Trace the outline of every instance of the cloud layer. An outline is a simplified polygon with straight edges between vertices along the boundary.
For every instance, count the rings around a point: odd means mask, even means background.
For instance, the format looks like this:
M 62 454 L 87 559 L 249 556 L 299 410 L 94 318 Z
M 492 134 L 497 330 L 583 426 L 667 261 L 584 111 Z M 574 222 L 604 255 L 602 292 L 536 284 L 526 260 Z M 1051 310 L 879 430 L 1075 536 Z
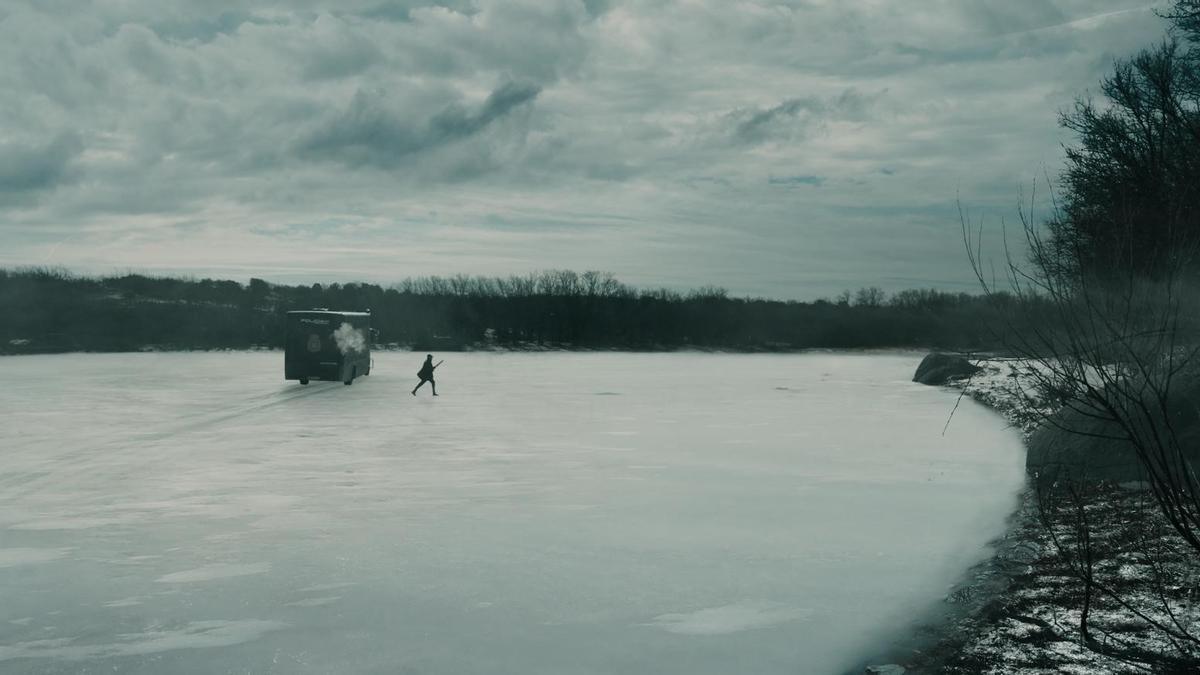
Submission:
M 504 274 L 551 267 L 610 269 L 631 283 L 674 286 L 725 285 L 735 292 L 808 299 L 858 285 L 969 287 L 970 274 L 960 250 L 955 199 L 997 215 L 1015 208 L 1022 184 L 1061 165 L 1056 113 L 1097 82 L 1115 59 L 1160 38 L 1166 26 L 1136 0 L 914 0 L 907 3 L 737 0 L 513 0 L 289 2 L 135 0 L 76 3 L 39 0 L 0 7 L 0 258 L 0 266 L 57 264 L 92 273 L 126 269 L 286 281 L 391 280 L 415 274 Z

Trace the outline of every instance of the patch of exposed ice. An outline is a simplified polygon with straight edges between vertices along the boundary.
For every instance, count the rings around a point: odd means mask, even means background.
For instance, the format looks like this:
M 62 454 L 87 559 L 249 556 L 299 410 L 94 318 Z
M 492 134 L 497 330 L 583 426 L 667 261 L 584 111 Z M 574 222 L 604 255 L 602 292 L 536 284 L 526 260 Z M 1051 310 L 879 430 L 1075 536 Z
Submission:
M 163 556 L 157 555 L 138 555 L 136 556 L 128 556 L 116 558 L 98 558 L 97 561 L 103 563 L 116 565 L 135 566 L 144 564 L 159 559 Z
M 286 628 L 288 624 L 277 621 L 245 619 L 241 620 L 216 620 L 191 622 L 179 629 L 119 635 L 117 642 L 102 644 L 74 644 L 76 638 L 60 638 L 20 642 L 9 645 L 0 645 L 0 661 L 24 658 L 49 658 L 78 661 L 88 659 L 152 654 L 181 649 L 223 647 L 253 641 L 270 632 Z
M 11 529 L 36 531 L 55 530 L 81 530 L 113 525 L 129 524 L 139 519 L 133 515 L 102 517 L 73 517 L 46 519 L 32 521 L 10 525 Z
M 156 581 L 162 583 L 194 583 L 226 578 L 266 573 L 272 568 L 270 563 L 264 562 L 251 564 L 215 564 L 189 570 L 172 573 L 159 577 Z
M 691 635 L 720 635 L 761 628 L 773 625 L 811 618 L 812 610 L 769 601 L 743 601 L 737 603 L 685 613 L 674 613 L 659 615 L 646 625 L 657 627 L 671 633 Z
M 308 598 L 286 603 L 285 606 L 294 607 L 317 607 L 331 604 L 341 599 L 342 596 L 326 596 L 322 597 Z
M 119 607 L 136 606 L 142 604 L 140 597 L 129 597 L 104 603 L 105 607 L 115 608 Z
M 59 559 L 66 555 L 70 548 L 0 548 L 0 568 L 47 562 Z
M 297 592 L 301 593 L 330 591 L 358 585 L 357 582 L 341 582 L 339 583 L 332 583 L 315 585 L 299 589 Z

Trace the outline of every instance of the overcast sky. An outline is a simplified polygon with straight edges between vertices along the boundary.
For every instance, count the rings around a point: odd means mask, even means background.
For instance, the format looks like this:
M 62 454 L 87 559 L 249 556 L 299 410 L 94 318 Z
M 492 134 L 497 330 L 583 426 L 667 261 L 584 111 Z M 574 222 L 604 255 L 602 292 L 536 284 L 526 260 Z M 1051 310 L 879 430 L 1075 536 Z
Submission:
M 738 294 L 808 299 L 862 286 L 973 289 L 960 238 L 956 198 L 998 227 L 1037 176 L 1059 173 L 1064 134 L 1056 115 L 1098 82 L 1116 59 L 1162 38 L 1166 24 L 1139 0 L 465 0 L 433 4 L 416 0 L 262 3 L 227 0 L 1 0 L 0 25 L 0 266 L 61 265 L 86 274 L 125 271 L 293 282 L 388 281 L 423 274 L 508 274 L 548 268 L 599 269 L 642 286 L 723 286 Z

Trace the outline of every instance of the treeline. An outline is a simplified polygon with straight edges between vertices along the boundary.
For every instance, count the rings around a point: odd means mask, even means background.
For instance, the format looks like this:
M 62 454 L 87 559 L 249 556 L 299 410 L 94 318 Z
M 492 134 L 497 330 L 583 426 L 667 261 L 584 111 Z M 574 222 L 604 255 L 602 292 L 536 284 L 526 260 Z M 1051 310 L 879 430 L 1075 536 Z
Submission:
M 1036 263 L 1058 276 L 1083 277 L 1107 283 L 1122 283 L 1130 275 L 1157 280 L 1174 273 L 1200 273 L 1200 166 L 1200 0 L 1179 0 L 1159 14 L 1169 20 L 1170 33 L 1159 43 L 1115 62 L 1112 72 L 1099 82 L 1099 96 L 1080 97 L 1072 108 L 1061 115 L 1060 124 L 1075 135 L 1077 142 L 1066 145 L 1067 162 L 1057 189 L 1056 208 L 1047 225 L 1051 235 L 1035 251 Z
M 1004 296 L 985 297 L 928 290 L 908 290 L 890 296 L 871 287 L 830 300 L 797 302 L 731 297 L 721 288 L 703 288 L 684 293 L 634 288 L 603 272 L 552 271 L 504 278 L 469 276 L 414 278 L 386 288 L 376 284 L 280 285 L 253 278 L 246 284 L 228 280 L 165 278 L 132 274 L 100 278 L 77 276 L 58 269 L 0 270 L 0 352 L 12 354 L 75 351 L 130 351 L 144 349 L 235 349 L 282 346 L 285 312 L 298 309 L 372 310 L 377 345 L 416 349 L 551 348 L 656 350 L 688 348 L 758 351 L 815 348 L 933 347 L 987 349 L 1004 341 L 986 326 L 1008 325 L 999 319 L 1015 315 L 1014 299 Z
M 1032 512 L 1044 529 L 1039 542 L 1045 564 L 1025 575 L 1036 584 L 1064 589 L 1054 600 L 1039 596 L 1040 608 L 1005 601 L 991 623 L 1035 620 L 1049 628 L 1035 641 L 1046 649 L 1027 656 L 1030 662 L 1061 656 L 1064 644 L 1093 653 L 1056 664 L 1123 672 L 1200 673 L 1200 615 L 1194 611 L 1195 580 L 1200 569 L 1200 408 L 1200 171 L 1200 0 L 1178 0 L 1158 10 L 1170 30 L 1161 42 L 1115 62 L 1094 96 L 1081 97 L 1059 120 L 1073 134 L 1048 221 L 1039 223 L 1027 210 L 1019 214 L 1031 253 L 1027 261 L 1009 257 L 1005 298 L 1031 298 L 1042 320 L 1020 315 L 1004 350 L 1026 363 L 1023 394 L 1034 393 L 1026 412 L 1038 423 L 1031 446 L 1041 450 L 1029 465 L 1037 481 Z M 948 672 L 981 672 L 996 664 L 965 659 L 949 664 Z M 977 246 L 967 251 L 984 289 L 991 287 Z M 1000 645 L 1000 649 L 1041 649 L 1028 640 Z M 964 241 L 982 241 L 964 226 Z

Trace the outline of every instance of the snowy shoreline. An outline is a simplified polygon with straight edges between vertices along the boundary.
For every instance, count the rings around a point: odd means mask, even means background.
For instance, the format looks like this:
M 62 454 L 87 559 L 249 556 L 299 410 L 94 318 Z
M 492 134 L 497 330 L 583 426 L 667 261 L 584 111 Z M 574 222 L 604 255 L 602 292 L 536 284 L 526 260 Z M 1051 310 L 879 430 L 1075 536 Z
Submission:
M 1039 543 L 1027 536 L 1032 526 L 1036 526 L 1033 492 L 1027 481 L 1014 497 L 1013 509 L 1007 518 L 1005 532 L 988 544 L 991 550 L 985 559 L 965 570 L 940 601 L 898 633 L 897 637 L 877 655 L 852 672 L 885 675 L 945 673 L 952 658 L 980 632 L 974 621 L 987 604 L 1005 593 L 1013 565 L 1025 566 Z M 1028 409 L 1032 402 L 1022 393 L 1018 380 L 1023 363 L 1015 359 L 991 356 L 979 358 L 968 357 L 968 361 L 982 370 L 969 378 L 951 380 L 943 387 L 958 391 L 960 396 L 969 398 L 994 411 L 1020 432 L 1025 453 L 1036 424 Z
M 1077 629 L 1080 614 L 1079 581 L 1073 578 L 1039 513 L 1038 493 L 1027 478 L 1010 516 L 1006 533 L 992 542 L 992 556 L 969 569 L 947 595 L 942 605 L 911 625 L 907 633 L 886 651 L 888 665 L 868 667 L 867 673 L 939 673 L 1029 675 L 1058 672 L 1086 674 L 1146 672 L 1143 668 L 1085 647 Z M 1047 441 L 1038 433 L 1039 420 L 1057 412 L 1033 393 L 1030 362 L 988 356 L 968 359 L 982 370 L 971 377 L 952 381 L 946 385 L 994 410 L 1021 432 L 1027 454 L 1036 446 L 1045 452 Z M 1146 563 L 1118 552 L 1099 557 L 1095 565 L 1115 570 L 1128 583 L 1120 591 L 1146 614 L 1140 615 L 1123 606 L 1093 607 L 1093 623 L 1106 626 L 1102 630 L 1145 654 L 1170 654 L 1172 646 L 1142 621 L 1160 599 L 1147 585 Z M 1091 535 L 1099 547 L 1132 536 L 1123 514 L 1140 507 L 1144 493 L 1136 483 L 1118 484 L 1099 481 L 1086 494 L 1082 507 L 1096 514 Z M 1136 534 L 1159 545 L 1170 546 L 1171 529 L 1152 516 L 1135 524 L 1150 531 Z M 1166 565 L 1187 565 L 1182 559 L 1163 558 Z M 1196 612 L 1186 601 L 1181 612 Z

